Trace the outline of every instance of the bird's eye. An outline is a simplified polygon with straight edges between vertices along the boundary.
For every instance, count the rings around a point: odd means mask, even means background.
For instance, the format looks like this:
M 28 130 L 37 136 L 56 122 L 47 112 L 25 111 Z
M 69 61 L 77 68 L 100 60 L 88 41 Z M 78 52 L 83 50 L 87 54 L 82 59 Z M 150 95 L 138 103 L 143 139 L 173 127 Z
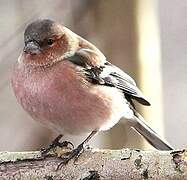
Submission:
M 48 39 L 47 42 L 47 43 L 50 47 L 55 41 L 54 39 Z

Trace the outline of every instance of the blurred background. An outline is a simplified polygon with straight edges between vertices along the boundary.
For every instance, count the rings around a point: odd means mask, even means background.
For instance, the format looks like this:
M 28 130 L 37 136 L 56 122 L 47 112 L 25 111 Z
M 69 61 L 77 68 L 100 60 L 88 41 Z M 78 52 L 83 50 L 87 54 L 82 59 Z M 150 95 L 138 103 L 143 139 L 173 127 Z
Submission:
M 31 22 L 39 18 L 50 18 L 59 21 L 78 34 L 95 44 L 106 56 L 109 61 L 120 67 L 134 78 L 138 85 L 152 105 L 151 107 L 143 107 L 138 105 L 139 109 L 152 128 L 156 130 L 161 136 L 166 138 L 175 148 L 184 148 L 187 144 L 187 121 L 186 112 L 187 90 L 187 6 L 187 0 L 180 1 L 174 0 L 116 0 L 54 0 L 34 0 L 30 1 L 20 0 L 1 0 L 0 3 L 0 95 L 0 150 L 14 151 L 23 150 L 35 150 L 44 147 L 52 141 L 57 135 L 34 121 L 26 114 L 17 102 L 10 85 L 10 80 L 12 67 L 23 47 L 23 33 L 26 26 Z M 90 143 L 91 146 L 104 148 L 112 148 L 133 147 L 147 149 L 152 148 L 136 133 L 123 123 L 119 123 L 109 131 L 100 133 Z M 87 135 L 79 137 L 64 136 L 63 140 L 71 140 L 76 144 L 80 143 Z

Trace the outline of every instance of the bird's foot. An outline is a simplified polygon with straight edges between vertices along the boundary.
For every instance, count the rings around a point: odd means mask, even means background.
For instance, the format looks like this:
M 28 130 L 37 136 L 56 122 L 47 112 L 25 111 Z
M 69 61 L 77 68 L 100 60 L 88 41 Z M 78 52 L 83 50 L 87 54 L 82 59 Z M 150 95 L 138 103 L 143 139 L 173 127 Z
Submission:
M 75 162 L 77 160 L 80 155 L 81 155 L 84 150 L 84 143 L 82 143 L 75 149 L 74 149 L 71 151 L 64 154 L 63 155 L 61 158 L 62 162 L 57 166 L 57 170 L 61 168 L 62 166 L 67 164 L 70 160 L 74 158 Z
M 57 147 L 64 148 L 68 148 L 72 150 L 74 147 L 74 146 L 71 142 L 67 141 L 60 142 L 60 140 L 62 137 L 61 133 L 60 135 L 55 138 L 49 146 L 49 147 L 41 149 L 41 154 L 44 156 L 46 156 L 50 151 L 55 149 Z

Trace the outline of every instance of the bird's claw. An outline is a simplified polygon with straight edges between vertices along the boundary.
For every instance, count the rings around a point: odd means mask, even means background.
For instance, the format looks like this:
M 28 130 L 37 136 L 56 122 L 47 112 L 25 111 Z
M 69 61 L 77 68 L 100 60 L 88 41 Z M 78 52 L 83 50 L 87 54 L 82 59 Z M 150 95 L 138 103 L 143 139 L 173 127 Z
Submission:
M 67 152 L 64 154 L 63 155 L 61 158 L 62 161 L 61 162 L 57 167 L 57 170 L 61 168 L 62 166 L 67 164 L 70 160 L 74 158 L 74 161 L 76 161 L 82 153 L 82 152 L 84 149 L 84 144 L 82 144 L 84 143 L 80 144 L 77 148 L 72 150 L 73 151 Z
M 49 147 L 42 149 L 41 150 L 41 154 L 45 156 L 49 152 L 57 147 L 64 148 L 68 148 L 72 150 L 74 147 L 73 143 L 72 143 L 68 141 L 59 142 L 62 137 L 62 135 L 59 135 L 59 136 L 55 138 L 49 146 Z M 71 146 L 68 146 L 69 145 Z

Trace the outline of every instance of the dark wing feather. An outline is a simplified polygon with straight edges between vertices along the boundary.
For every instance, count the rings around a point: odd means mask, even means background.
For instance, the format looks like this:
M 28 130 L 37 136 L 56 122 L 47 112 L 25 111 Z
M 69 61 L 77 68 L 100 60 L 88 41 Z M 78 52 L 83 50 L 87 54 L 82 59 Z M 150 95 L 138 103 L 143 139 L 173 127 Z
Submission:
M 125 96 L 127 94 L 129 97 L 136 100 L 140 103 L 144 105 L 148 105 L 149 106 L 150 104 L 145 98 L 143 94 L 136 85 L 135 81 L 127 74 L 123 71 L 117 67 L 111 64 L 106 63 L 109 65 L 106 65 L 106 69 L 109 68 L 108 66 L 110 66 L 110 71 L 112 72 L 107 76 L 111 76 L 117 80 L 117 84 L 116 82 L 115 87 L 116 87 L 124 92 Z
M 90 51 L 89 49 L 87 52 L 85 48 L 84 53 L 82 53 L 83 50 L 77 52 L 74 56 L 68 57 L 67 61 L 68 60 L 77 65 L 81 67 L 85 75 L 88 80 L 89 81 L 93 83 L 102 85 L 115 87 L 123 91 L 124 95 L 136 100 L 140 103 L 144 105 L 150 105 L 150 104 L 145 98 L 142 93 L 138 88 L 136 85 L 135 81 L 127 74 L 117 67 L 108 62 L 106 62 L 102 65 L 98 67 L 98 66 L 91 65 L 88 60 Z M 93 56 L 93 52 L 91 55 L 89 56 Z M 90 58 L 94 58 L 93 57 L 90 57 Z M 95 58 L 97 58 L 98 57 L 94 57 Z

